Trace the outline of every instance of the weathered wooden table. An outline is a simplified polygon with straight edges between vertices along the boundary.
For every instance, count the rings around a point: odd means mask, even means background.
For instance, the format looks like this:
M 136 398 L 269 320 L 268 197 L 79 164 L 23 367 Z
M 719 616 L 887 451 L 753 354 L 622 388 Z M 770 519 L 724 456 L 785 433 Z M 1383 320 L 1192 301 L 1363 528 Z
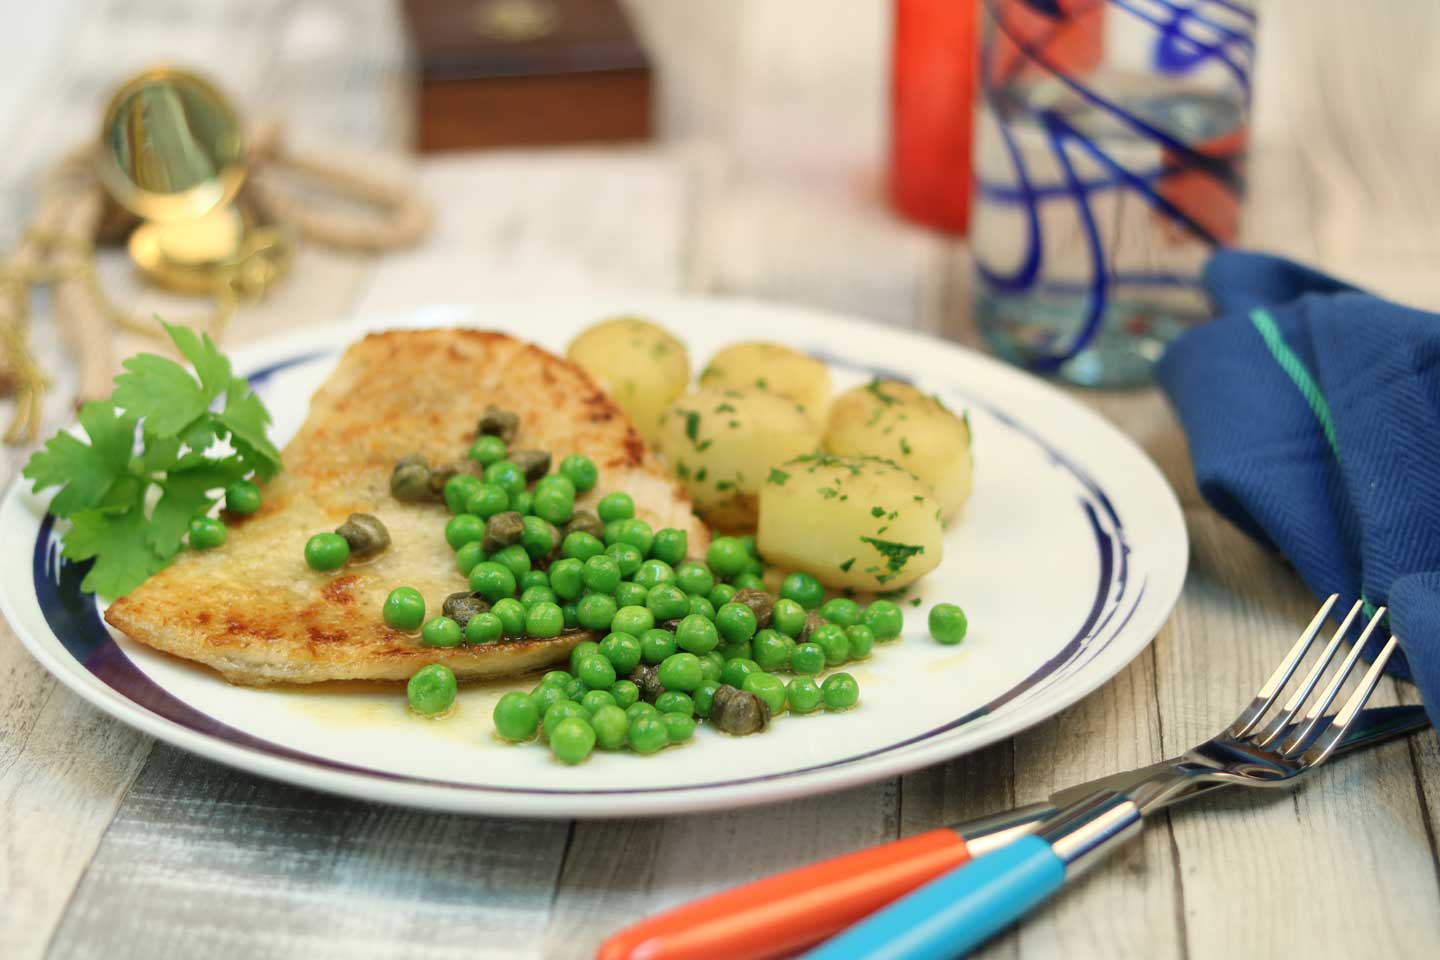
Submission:
M 99 714 L 54 682 L 0 625 L 0 957 L 364 957 L 587 956 L 607 932 L 644 913 L 771 871 L 1047 795 L 1054 788 L 1178 752 L 1228 717 L 1313 606 L 1294 574 L 1222 522 L 1196 495 L 1181 434 L 1158 394 L 1076 392 L 1120 424 L 1158 461 L 1181 495 L 1192 539 L 1191 572 L 1180 604 L 1152 647 L 1089 699 L 1010 741 L 945 765 L 845 792 L 731 814 L 577 823 L 436 815 L 335 799 L 233 772 L 153 741 Z M 451 156 L 414 164 L 423 185 L 442 202 L 438 230 L 423 250 L 376 261 L 305 250 L 290 282 L 237 323 L 237 338 L 350 315 L 539 288 L 594 286 L 734 293 L 815 304 L 970 342 L 965 247 L 896 221 L 880 203 L 888 3 L 866 0 L 631 0 L 665 73 L 664 142 L 640 148 Z M 1432 956 L 1440 952 L 1440 882 L 1436 849 L 1440 748 L 1429 734 L 1334 765 L 1292 796 L 1234 794 L 1173 811 L 1119 858 L 988 949 L 986 956 L 1190 958 Z M 1440 179 L 1433 174 L 1440 119 L 1435 80 L 1440 14 L 1434 6 L 1281 0 L 1264 7 L 1247 230 L 1251 244 L 1301 257 L 1414 303 L 1440 307 Z M 151 0 L 9 5 L 0 28 L 3 239 L 14 239 L 43 164 L 92 131 L 108 88 L 134 67 L 164 57 L 210 70 L 248 106 L 281 108 L 304 136 L 377 148 L 405 142 L 402 43 L 390 4 L 228 0 L 196 5 Z M 67 369 L 55 336 L 42 325 L 39 343 L 52 370 Z M 65 420 L 63 377 L 49 408 L 48 431 Z M 10 480 L 26 452 L 4 451 L 0 480 Z M 106 262 L 106 281 L 125 290 L 126 265 Z M 1412 689 L 1386 683 L 1384 701 L 1414 701 Z M 174 303 L 134 292 L 132 304 L 170 310 Z

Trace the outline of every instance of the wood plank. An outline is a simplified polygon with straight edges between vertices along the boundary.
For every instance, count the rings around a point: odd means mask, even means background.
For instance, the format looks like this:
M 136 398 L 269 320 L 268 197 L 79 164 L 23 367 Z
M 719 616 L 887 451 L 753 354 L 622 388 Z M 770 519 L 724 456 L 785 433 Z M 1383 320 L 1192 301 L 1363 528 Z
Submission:
M 241 774 L 161 744 L 133 786 L 75 896 L 48 954 L 52 958 L 93 957 L 100 943 L 112 958 L 303 956 L 318 960 L 405 955 L 460 958 L 513 956 L 527 952 L 544 930 L 560 856 L 569 830 L 563 821 L 479 818 L 439 814 L 344 800 Z

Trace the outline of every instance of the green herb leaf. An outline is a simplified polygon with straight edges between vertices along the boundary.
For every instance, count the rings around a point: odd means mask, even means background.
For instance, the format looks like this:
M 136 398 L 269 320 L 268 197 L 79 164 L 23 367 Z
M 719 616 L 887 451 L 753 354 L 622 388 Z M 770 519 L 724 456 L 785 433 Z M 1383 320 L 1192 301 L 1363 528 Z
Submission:
M 911 557 L 924 552 L 923 546 L 919 545 L 907 544 L 870 537 L 860 537 L 861 542 L 869 544 L 886 557 L 888 574 L 877 575 L 877 581 L 882 584 L 893 578 L 902 570 Z
M 125 360 L 122 365 L 126 371 L 116 378 L 112 401 L 132 416 L 146 419 L 146 429 L 155 435 L 174 435 L 207 411 L 208 402 L 203 391 L 192 375 L 174 361 L 152 354 L 138 354 Z
M 121 513 L 108 513 L 96 510 L 84 511 L 71 517 L 71 528 L 64 536 L 62 553 L 66 558 L 77 561 L 93 559 L 94 563 L 81 584 L 82 591 L 113 597 L 123 596 L 166 565 L 170 558 L 159 556 L 144 537 L 147 523 L 141 503 L 137 502 L 131 509 Z
M 146 535 L 149 543 L 161 556 L 169 557 L 178 551 L 191 519 L 206 513 L 219 499 L 210 492 L 224 487 L 244 477 L 247 471 L 243 462 L 236 457 L 218 461 L 207 461 L 202 465 L 170 472 L 163 482 L 163 493 L 155 506 Z
M 789 473 L 778 468 L 772 468 L 767 478 L 767 482 L 775 485 L 779 485 L 783 486 L 789 478 Z

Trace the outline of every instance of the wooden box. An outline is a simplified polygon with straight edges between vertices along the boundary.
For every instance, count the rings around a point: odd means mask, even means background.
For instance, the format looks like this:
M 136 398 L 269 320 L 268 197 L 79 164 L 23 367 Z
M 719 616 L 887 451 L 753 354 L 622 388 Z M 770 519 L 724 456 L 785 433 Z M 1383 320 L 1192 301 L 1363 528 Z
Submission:
M 618 0 L 405 0 L 404 9 L 417 76 L 417 145 L 421 152 L 503 146 L 632 141 L 650 137 L 652 73 L 648 58 Z

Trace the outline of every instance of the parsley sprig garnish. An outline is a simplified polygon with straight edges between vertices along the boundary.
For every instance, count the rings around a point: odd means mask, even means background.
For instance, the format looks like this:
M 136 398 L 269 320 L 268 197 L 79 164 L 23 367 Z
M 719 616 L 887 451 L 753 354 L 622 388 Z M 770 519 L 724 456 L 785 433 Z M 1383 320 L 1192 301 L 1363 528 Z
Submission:
M 30 458 L 22 473 L 37 491 L 60 486 L 49 506 L 50 513 L 71 523 L 63 538 L 63 555 L 72 561 L 95 560 L 80 589 L 112 597 L 123 596 L 166 565 L 180 549 L 191 519 L 209 512 L 224 487 L 250 475 L 266 481 L 281 469 L 280 453 L 266 435 L 271 416 L 244 379 L 233 376 L 230 363 L 208 335 L 197 335 L 191 328 L 163 325 L 179 352 L 194 366 L 194 375 L 172 359 L 141 353 L 125 360 L 110 400 L 84 404 L 78 416 L 88 442 L 68 432 L 60 432 Z

